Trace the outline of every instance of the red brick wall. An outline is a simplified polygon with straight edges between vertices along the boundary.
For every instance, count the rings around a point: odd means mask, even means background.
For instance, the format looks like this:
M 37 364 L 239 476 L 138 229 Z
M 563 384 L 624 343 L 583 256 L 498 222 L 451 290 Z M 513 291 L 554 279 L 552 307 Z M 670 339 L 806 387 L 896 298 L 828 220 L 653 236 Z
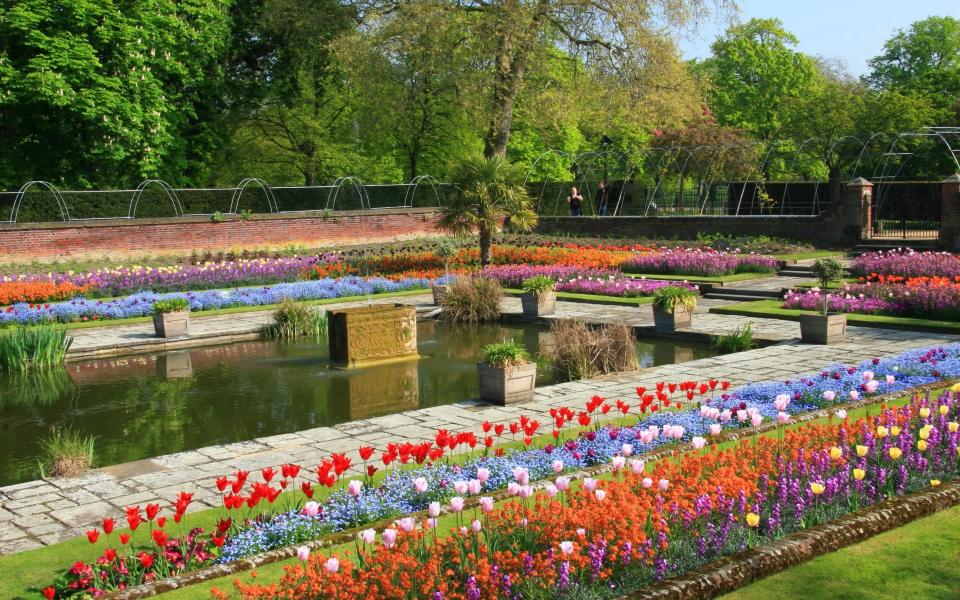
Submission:
M 320 213 L 255 215 L 249 222 L 235 218 L 215 223 L 204 217 L 192 217 L 10 225 L 0 225 L 0 261 L 53 260 L 76 257 L 134 257 L 189 253 L 193 251 L 221 251 L 281 247 L 289 245 L 334 247 L 349 244 L 398 240 L 435 234 L 436 211 L 432 209 L 388 209 L 372 211 L 334 213 L 333 217 L 325 217 Z

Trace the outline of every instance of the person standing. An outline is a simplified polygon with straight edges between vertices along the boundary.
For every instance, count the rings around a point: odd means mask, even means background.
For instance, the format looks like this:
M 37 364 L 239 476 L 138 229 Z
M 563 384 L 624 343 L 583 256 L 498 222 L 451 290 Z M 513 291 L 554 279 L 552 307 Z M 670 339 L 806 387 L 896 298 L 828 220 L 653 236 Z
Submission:
M 571 216 L 582 216 L 582 206 L 583 198 L 576 187 L 572 187 L 567 199 L 569 206 Z
M 604 180 L 600 180 L 597 192 L 598 212 L 599 216 L 606 216 L 608 213 L 608 207 L 609 191 Z

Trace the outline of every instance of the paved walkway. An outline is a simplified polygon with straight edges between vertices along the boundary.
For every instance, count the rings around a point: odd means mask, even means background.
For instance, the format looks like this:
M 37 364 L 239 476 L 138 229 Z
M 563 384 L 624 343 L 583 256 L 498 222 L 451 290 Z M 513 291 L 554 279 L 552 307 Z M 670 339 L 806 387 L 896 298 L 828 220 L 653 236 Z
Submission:
M 595 392 L 610 398 L 633 398 L 635 385 L 651 387 L 658 381 L 714 377 L 731 380 L 736 385 L 757 381 L 791 378 L 837 363 L 856 363 L 874 356 L 894 355 L 912 348 L 936 345 L 957 340 L 954 336 L 850 327 L 847 342 L 831 347 L 801 345 L 795 340 L 757 350 L 665 366 L 586 381 L 572 382 L 539 388 L 533 402 L 515 407 L 500 407 L 471 402 L 429 408 L 219 446 L 213 446 L 100 469 L 78 478 L 35 481 L 0 488 L 0 554 L 13 553 L 78 536 L 110 514 L 120 517 L 125 506 L 156 501 L 168 504 L 180 490 L 195 492 L 194 510 L 218 505 L 219 497 L 213 484 L 214 477 L 240 469 L 255 470 L 292 461 L 310 467 L 334 452 L 353 452 L 363 444 L 383 448 L 388 441 L 420 441 L 431 439 L 436 429 L 480 431 L 481 421 L 510 422 L 523 413 L 548 422 L 547 411 L 554 406 L 580 406 Z M 695 330 L 709 333 L 728 332 L 746 321 L 752 322 L 758 334 L 787 341 L 797 335 L 799 325 L 785 321 L 704 314 L 711 302 L 703 301 L 694 320 Z M 653 323 L 649 304 L 639 308 L 561 302 L 557 317 L 577 317 L 595 321 L 626 321 L 636 325 Z M 145 334 L 146 326 L 127 326 L 79 333 L 81 347 Z M 196 319 L 201 327 L 251 327 L 267 314 Z M 427 301 L 425 295 L 389 300 L 413 303 Z M 505 310 L 519 312 L 518 299 L 505 300 Z

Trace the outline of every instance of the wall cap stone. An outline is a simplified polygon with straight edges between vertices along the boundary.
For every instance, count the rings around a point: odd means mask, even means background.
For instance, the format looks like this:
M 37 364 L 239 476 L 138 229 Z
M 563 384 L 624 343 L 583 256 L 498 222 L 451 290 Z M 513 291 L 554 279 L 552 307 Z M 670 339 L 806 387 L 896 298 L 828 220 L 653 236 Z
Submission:
M 863 187 L 871 187 L 875 184 L 862 177 L 858 177 L 846 183 L 847 186 L 856 187 L 856 186 Z

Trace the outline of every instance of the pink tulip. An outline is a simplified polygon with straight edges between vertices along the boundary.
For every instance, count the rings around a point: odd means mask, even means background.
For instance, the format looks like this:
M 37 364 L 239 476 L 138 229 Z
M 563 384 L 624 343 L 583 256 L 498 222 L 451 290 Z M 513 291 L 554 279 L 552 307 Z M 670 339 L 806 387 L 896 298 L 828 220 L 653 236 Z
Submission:
M 482 484 L 486 483 L 490 476 L 490 471 L 486 468 L 482 467 L 477 469 L 477 479 Z
M 318 503 L 314 501 L 309 501 L 304 504 L 302 511 L 303 514 L 309 517 L 316 517 L 319 513 L 320 507 Z
M 779 412 L 776 419 L 778 424 L 787 424 L 790 420 L 790 415 L 785 412 Z
M 601 489 L 598 489 L 594 491 L 595 496 L 598 501 L 603 501 L 606 495 L 606 491 Z
M 823 398 L 828 402 L 833 402 L 836 397 L 836 393 L 833 391 L 828 390 L 828 391 L 823 392 Z
M 507 490 L 509 495 L 517 495 L 519 491 L 520 486 L 515 482 L 512 481 L 507 483 Z
M 406 518 L 401 518 L 398 522 L 400 529 L 405 532 L 411 532 L 415 527 L 415 520 L 411 517 L 404 517 Z
M 534 492 L 533 487 L 529 485 L 524 485 L 520 487 L 518 494 L 521 499 L 526 499 L 532 496 Z
M 738 421 L 742 422 L 746 421 L 749 417 L 749 413 L 745 410 L 741 410 L 743 409 L 737 411 L 737 417 Z
M 790 397 L 785 394 L 781 394 L 776 396 L 774 404 L 778 411 L 784 411 L 787 406 L 790 402 Z
M 722 425 L 718 423 L 714 423 L 709 426 L 709 431 L 711 435 L 719 435 L 722 431 Z
M 591 492 L 596 489 L 597 483 L 595 479 L 587 477 L 583 481 L 583 487 L 586 491 Z
M 569 541 L 562 541 L 559 545 L 561 550 L 563 554 L 568 556 L 572 554 L 573 550 L 573 542 Z
M 692 444 L 695 449 L 699 450 L 704 447 L 706 443 L 706 439 L 702 437 L 697 436 L 692 438 Z
M 851 401 L 855 401 L 859 400 L 860 396 L 859 392 L 855 390 L 851 390 L 849 393 L 849 397 Z
M 454 482 L 453 486 L 456 493 L 461 495 L 465 495 L 467 493 L 468 485 L 466 481 L 460 480 L 455 482 Z
M 660 491 L 665 491 L 668 489 L 669 485 L 669 481 L 665 479 L 660 479 L 658 483 L 658 487 Z
M 751 416 L 751 423 L 753 427 L 759 427 L 763 421 L 763 417 L 760 413 L 756 413 Z
M 638 475 L 644 472 L 645 464 L 643 460 L 635 459 L 631 461 L 631 469 L 632 473 Z
M 864 383 L 869 382 L 873 380 L 875 375 L 874 372 L 870 371 L 864 371 L 862 374 L 862 378 L 864 382 Z
M 351 480 L 348 484 L 348 491 L 351 496 L 356 497 L 360 494 L 362 487 L 362 482 L 357 480 Z
M 516 482 L 522 485 L 526 485 L 529 481 L 529 473 L 527 469 L 523 467 L 515 467 L 513 471 L 514 478 Z
M 472 521 L 471 527 L 473 532 L 475 533 L 479 533 L 482 529 L 482 525 L 480 521 L 476 519 Z
M 681 426 L 674 426 L 672 433 L 673 439 L 681 439 L 685 432 L 685 428 Z
M 331 557 L 326 561 L 325 566 L 325 570 L 329 573 L 338 573 L 340 566 L 339 560 L 335 557 Z
M 382 538 L 384 546 L 389 549 L 395 545 L 397 536 L 397 529 L 385 529 L 382 534 Z
M 492 497 L 481 497 L 480 502 L 481 508 L 483 512 L 488 513 L 492 511 L 494 507 L 494 501 Z
M 868 381 L 864 385 L 866 393 L 870 393 L 871 394 L 876 392 L 879 386 L 879 382 L 875 380 Z
M 556 486 L 559 490 L 564 492 L 568 490 L 570 486 L 570 481 L 569 477 L 563 476 L 558 476 L 555 481 Z
M 464 499 L 458 496 L 454 496 L 450 501 L 450 506 L 452 511 L 457 513 L 462 511 L 464 506 Z
M 611 459 L 611 463 L 614 470 L 617 471 L 621 469 L 625 466 L 626 458 L 623 456 L 613 456 Z
M 847 411 L 843 409 L 841 409 L 836 411 L 836 416 L 841 419 L 846 419 L 847 415 Z
M 552 498 L 556 496 L 559 490 L 553 483 L 549 483 L 545 486 L 545 490 L 548 496 Z
M 644 488 L 649 488 L 653 485 L 653 481 L 650 477 L 645 477 L 642 481 L 642 484 Z
M 359 536 L 362 541 L 367 544 L 372 544 L 375 540 L 376 532 L 372 529 L 367 529 L 360 532 Z
M 441 510 L 441 506 L 438 501 L 434 501 L 429 503 L 428 509 L 428 513 L 430 517 L 435 517 L 439 516 Z
M 471 495 L 475 495 L 480 493 L 482 488 L 482 482 L 478 479 L 471 479 L 467 485 L 467 490 Z
M 576 532 L 579 537 L 585 537 L 586 535 L 586 530 L 583 528 L 578 528 L 577 527 Z
M 558 474 L 562 472 L 564 468 L 564 464 L 562 461 L 558 460 L 554 460 L 552 464 L 553 469 L 556 474 Z
M 732 418 L 732 413 L 730 409 L 726 409 L 721 412 L 719 416 L 719 420 L 723 423 L 729 422 Z
M 427 527 L 430 529 L 435 529 L 437 526 L 437 522 L 438 522 L 436 518 L 431 517 L 427 519 Z
M 621 454 L 626 457 L 628 457 L 632 455 L 633 451 L 633 446 L 630 444 L 623 444 L 621 450 Z
M 887 375 L 885 379 L 886 379 L 886 383 L 889 385 L 894 383 L 896 379 L 895 376 L 891 375 Z
M 414 488 L 416 492 L 421 494 L 426 492 L 428 488 L 428 483 L 425 477 L 418 477 L 413 480 Z
M 640 431 L 640 439 L 643 444 L 650 444 L 654 438 L 653 434 L 649 431 Z
M 307 561 L 310 555 L 310 548 L 307 546 L 301 546 L 297 548 L 296 553 L 299 560 L 303 561 Z

